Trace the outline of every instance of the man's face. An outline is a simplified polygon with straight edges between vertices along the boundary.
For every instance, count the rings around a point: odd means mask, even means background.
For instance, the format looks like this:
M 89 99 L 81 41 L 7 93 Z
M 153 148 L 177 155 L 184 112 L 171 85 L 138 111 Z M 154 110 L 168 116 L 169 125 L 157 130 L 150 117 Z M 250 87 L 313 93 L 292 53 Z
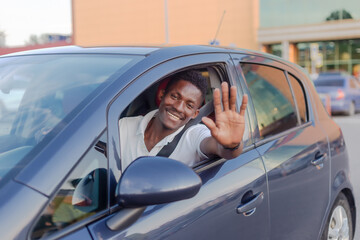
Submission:
M 179 80 L 170 87 L 167 92 L 163 94 L 159 109 L 159 117 L 164 127 L 172 130 L 176 130 L 198 115 L 202 99 L 202 95 L 200 90 L 196 86 L 189 82 L 184 80 Z

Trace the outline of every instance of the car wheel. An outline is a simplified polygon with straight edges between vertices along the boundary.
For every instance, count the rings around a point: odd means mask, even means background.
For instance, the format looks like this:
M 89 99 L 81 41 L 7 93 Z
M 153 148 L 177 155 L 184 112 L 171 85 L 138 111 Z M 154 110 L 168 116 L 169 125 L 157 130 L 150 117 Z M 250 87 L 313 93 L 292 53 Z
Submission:
M 354 102 L 351 102 L 349 106 L 349 108 L 347 112 L 348 117 L 349 116 L 353 116 L 355 113 L 355 106 Z
M 339 239 L 346 240 L 353 240 L 352 220 L 349 203 L 348 203 L 347 199 L 344 194 L 340 193 L 335 202 L 331 210 L 330 215 L 322 235 L 322 240 L 335 240 Z

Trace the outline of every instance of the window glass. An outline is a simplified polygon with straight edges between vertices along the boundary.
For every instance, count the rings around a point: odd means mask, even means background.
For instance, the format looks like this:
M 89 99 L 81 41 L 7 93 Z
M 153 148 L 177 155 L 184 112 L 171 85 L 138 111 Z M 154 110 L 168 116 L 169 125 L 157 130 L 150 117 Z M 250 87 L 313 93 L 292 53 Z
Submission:
M 360 59 L 360 39 L 353 39 L 355 40 L 350 40 L 351 48 L 351 58 L 354 59 Z
M 358 10 L 360 6 L 360 2 L 357 0 L 348 0 L 344 1 L 332 0 L 315 0 L 317 1 L 309 0 L 296 1 L 284 0 L 260 0 L 259 7 L 260 15 L 259 13 L 260 26 L 261 28 L 299 25 L 321 23 L 329 21 L 340 21 L 344 19 L 360 19 L 360 13 Z
M 336 58 L 336 46 L 335 42 L 331 41 L 323 43 L 325 44 L 325 60 L 335 60 Z
M 282 55 L 282 45 L 280 44 L 272 44 L 274 45 L 270 45 L 270 53 L 277 56 L 281 57 Z
M 308 121 L 307 116 L 307 107 L 306 100 L 303 87 L 302 86 L 300 82 L 294 77 L 290 74 L 289 75 L 289 79 L 295 96 L 301 122 L 302 123 L 304 123 Z
M 32 239 L 37 239 L 45 237 L 53 233 L 90 216 L 102 210 L 106 209 L 107 203 L 107 159 L 105 155 L 106 151 L 104 147 L 106 144 L 106 134 L 104 134 L 97 143 L 85 155 L 79 164 L 65 181 L 56 195 L 43 212 L 32 233 Z
M 297 125 L 297 117 L 292 94 L 285 75 L 283 71 L 271 67 L 260 65 L 245 63 L 241 64 L 247 84 L 249 88 L 251 97 L 254 105 L 261 139 L 281 132 Z
M 24 159 L 25 155 L 38 145 L 37 151 L 41 151 L 40 146 L 44 147 L 50 141 L 49 137 L 55 137 L 77 112 L 82 110 L 81 104 L 86 104 L 88 98 L 97 91 L 114 80 L 111 76 L 120 74 L 145 57 L 137 56 L 110 54 L 61 54 L 45 55 L 0 57 L 0 182 L 0 186 L 10 179 L 15 170 L 24 167 L 29 159 Z M 55 127 L 56 131 L 49 134 Z M 47 135 L 47 141 L 42 141 Z

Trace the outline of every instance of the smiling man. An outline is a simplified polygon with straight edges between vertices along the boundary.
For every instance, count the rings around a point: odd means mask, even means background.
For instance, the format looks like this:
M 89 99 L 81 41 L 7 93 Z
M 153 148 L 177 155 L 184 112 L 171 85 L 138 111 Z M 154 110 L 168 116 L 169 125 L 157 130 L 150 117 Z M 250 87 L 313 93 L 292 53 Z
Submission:
M 173 76 L 165 88 L 160 95 L 161 101 L 158 109 L 150 112 L 144 116 L 130 117 L 120 119 L 119 123 L 120 131 L 121 159 L 124 170 L 132 161 L 141 156 L 156 156 L 164 146 L 173 141 L 176 135 L 180 133 L 186 124 L 192 119 L 196 118 L 199 113 L 199 109 L 203 103 L 207 88 L 207 80 L 197 71 L 192 70 L 179 73 Z M 215 155 L 229 159 L 238 156 L 242 150 L 242 139 L 245 127 L 245 121 L 244 116 L 247 103 L 247 95 L 243 97 L 242 104 L 238 113 L 236 110 L 236 87 L 232 86 L 230 89 L 230 99 L 228 84 L 225 82 L 221 84 L 222 100 L 219 88 L 213 92 L 215 116 L 216 122 L 206 116 L 201 119 L 205 125 L 199 124 L 189 127 L 181 137 L 174 150 L 169 157 L 191 166 L 200 161 Z

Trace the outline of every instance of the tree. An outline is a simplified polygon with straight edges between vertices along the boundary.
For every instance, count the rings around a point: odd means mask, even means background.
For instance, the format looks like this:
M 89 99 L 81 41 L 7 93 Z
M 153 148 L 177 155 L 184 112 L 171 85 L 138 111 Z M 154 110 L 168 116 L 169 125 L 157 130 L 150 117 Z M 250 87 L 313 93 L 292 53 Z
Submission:
M 340 9 L 342 10 L 336 10 L 332 12 L 331 11 L 330 17 L 329 15 L 326 19 L 326 21 L 338 20 L 345 19 L 353 19 L 352 15 L 347 11 L 344 9 Z

